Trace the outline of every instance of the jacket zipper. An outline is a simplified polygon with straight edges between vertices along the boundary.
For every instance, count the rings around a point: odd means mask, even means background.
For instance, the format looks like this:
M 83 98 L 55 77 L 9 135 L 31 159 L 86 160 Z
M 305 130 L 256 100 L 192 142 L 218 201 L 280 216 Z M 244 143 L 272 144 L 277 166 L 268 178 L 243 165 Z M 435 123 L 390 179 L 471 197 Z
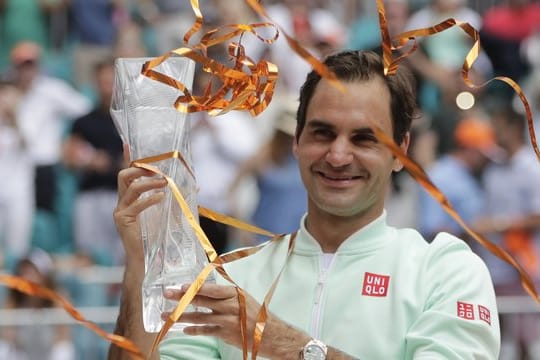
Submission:
M 320 323 L 322 316 L 323 310 L 322 301 L 326 283 L 328 274 L 332 268 L 336 255 L 334 254 L 324 254 L 319 257 L 319 275 L 316 289 L 315 293 L 313 311 L 312 316 L 312 320 L 311 333 L 314 338 L 318 339 L 320 334 L 319 335 L 320 327 Z M 329 260 L 324 257 L 326 256 L 330 257 Z

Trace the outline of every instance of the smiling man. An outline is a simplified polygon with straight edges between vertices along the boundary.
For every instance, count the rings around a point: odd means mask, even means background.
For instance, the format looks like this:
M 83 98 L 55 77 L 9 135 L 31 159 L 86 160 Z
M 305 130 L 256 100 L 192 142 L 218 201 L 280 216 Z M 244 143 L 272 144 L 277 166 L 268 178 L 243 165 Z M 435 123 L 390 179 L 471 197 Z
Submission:
M 409 130 L 415 107 L 414 87 L 409 73 L 403 67 L 393 76 L 384 76 L 381 58 L 372 52 L 350 51 L 329 56 L 324 62 L 344 84 L 346 92 L 341 92 L 314 72 L 310 73 L 301 91 L 294 151 L 308 196 L 308 210 L 294 235 L 294 248 L 288 258 L 288 238 L 272 242 L 255 254 L 227 264 L 227 272 L 246 292 L 248 337 L 251 341 L 258 310 L 280 270 L 284 268 L 269 307 L 270 312 L 258 355 L 264 359 L 497 359 L 500 345 L 498 318 L 493 287 L 486 266 L 461 240 L 443 232 L 429 245 L 416 230 L 393 228 L 386 223 L 384 203 L 392 171 L 401 171 L 402 165 L 375 136 L 371 126 L 377 125 L 406 152 L 409 142 Z M 217 276 L 217 284 L 205 284 L 193 300 L 194 304 L 209 308 L 212 312 L 184 313 L 180 320 L 200 325 L 186 327 L 183 333 L 172 333 L 160 344 L 161 359 L 242 359 L 239 307 L 235 288 Z M 115 218 L 126 249 L 127 258 L 124 295 L 116 332 L 132 339 L 144 349 L 150 348 L 152 337 L 143 331 L 141 319 L 141 284 L 144 273 L 143 258 L 137 216 L 144 209 L 160 201 L 163 196 L 158 194 L 142 199 L 138 196 L 143 192 L 164 187 L 165 180 L 149 179 L 133 181 L 147 174 L 142 169 L 130 168 L 119 173 L 119 200 Z M 112 347 L 110 359 L 122 358 L 119 349 Z M 180 290 L 167 294 L 172 299 L 178 299 L 184 293 Z

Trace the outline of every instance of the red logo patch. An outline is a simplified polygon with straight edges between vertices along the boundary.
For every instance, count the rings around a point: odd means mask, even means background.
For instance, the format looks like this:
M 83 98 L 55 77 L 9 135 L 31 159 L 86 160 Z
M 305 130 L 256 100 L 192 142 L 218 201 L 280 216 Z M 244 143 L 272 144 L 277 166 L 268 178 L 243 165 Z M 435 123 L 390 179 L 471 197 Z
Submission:
M 375 274 L 366 272 L 364 278 L 363 286 L 362 295 L 380 297 L 386 297 L 387 295 L 390 276 Z
M 469 320 L 474 320 L 474 305 L 472 304 L 457 301 L 457 316 L 464 319 Z
M 478 305 L 479 313 L 479 318 L 484 321 L 489 325 L 491 325 L 491 318 L 489 309 L 481 305 Z

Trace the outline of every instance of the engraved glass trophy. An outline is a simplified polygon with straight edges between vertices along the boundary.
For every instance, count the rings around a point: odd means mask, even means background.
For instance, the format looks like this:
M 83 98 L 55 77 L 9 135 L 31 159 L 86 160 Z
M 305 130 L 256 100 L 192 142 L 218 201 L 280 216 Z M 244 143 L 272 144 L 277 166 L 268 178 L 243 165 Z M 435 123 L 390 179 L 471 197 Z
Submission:
M 131 161 L 176 151 L 180 152 L 185 164 L 176 157 L 150 163 L 174 180 L 192 212 L 197 220 L 196 180 L 190 171 L 191 161 L 188 114 L 175 109 L 174 102 L 183 93 L 175 88 L 159 82 L 141 74 L 142 65 L 151 58 L 118 58 L 115 64 L 115 84 L 111 108 L 111 114 L 124 143 L 129 144 Z M 206 255 L 193 229 L 182 212 L 170 189 L 166 187 L 164 200 L 159 204 L 146 209 L 140 216 L 141 231 L 145 255 L 145 275 L 142 288 L 143 316 L 144 327 L 147 332 L 158 332 L 164 323 L 161 319 L 162 312 L 173 310 L 177 303 L 163 299 L 163 291 L 168 288 L 178 288 L 183 284 L 192 282 L 208 262 Z M 153 69 L 175 79 L 191 89 L 196 64 L 190 59 L 179 57 L 170 57 Z M 183 324 L 176 324 L 171 330 L 183 329 Z

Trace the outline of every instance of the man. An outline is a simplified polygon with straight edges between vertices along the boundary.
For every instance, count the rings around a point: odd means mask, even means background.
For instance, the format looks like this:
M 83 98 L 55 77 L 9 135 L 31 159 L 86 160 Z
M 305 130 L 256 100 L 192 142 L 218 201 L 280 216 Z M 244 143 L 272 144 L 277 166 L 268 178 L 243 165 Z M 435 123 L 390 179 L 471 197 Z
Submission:
M 59 235 L 60 229 L 64 219 L 58 215 L 62 209 L 59 202 L 63 194 L 59 164 L 61 159 L 62 138 L 66 127 L 74 119 L 87 113 L 91 107 L 90 101 L 66 82 L 60 79 L 48 76 L 41 71 L 41 58 L 42 50 L 40 46 L 33 42 L 24 41 L 17 44 L 10 52 L 10 56 L 13 67 L 13 80 L 22 97 L 17 108 L 16 116 L 21 134 L 26 144 L 28 153 L 35 169 L 34 187 L 35 204 L 34 229 L 32 236 L 32 243 L 52 252 L 57 252 L 65 243 L 65 237 Z
M 11 50 L 11 59 L 14 70 L 14 81 L 22 96 L 17 115 L 19 118 L 21 131 L 28 145 L 28 150 L 36 166 L 36 208 L 54 212 L 55 190 L 55 181 L 54 166 L 60 161 L 61 147 L 61 137 L 67 122 L 88 112 L 90 108 L 90 101 L 62 80 L 43 75 L 40 69 L 41 49 L 37 44 L 30 42 L 21 42 Z
M 114 265 L 123 264 L 122 246 L 110 215 L 110 211 L 114 208 L 117 195 L 117 186 L 116 177 L 123 164 L 122 155 L 122 141 L 116 129 L 109 111 L 112 95 L 114 80 L 114 62 L 110 59 L 97 64 L 94 71 L 98 101 L 97 107 L 89 113 L 75 120 L 70 135 L 64 143 L 63 152 L 64 164 L 77 172 L 79 181 L 79 192 L 76 199 L 75 206 L 74 232 L 77 251 L 90 257 L 99 264 Z
M 491 159 L 496 161 L 500 149 L 496 146 L 494 131 L 489 121 L 475 118 L 464 118 L 458 122 L 453 138 L 454 148 L 448 153 L 439 158 L 428 171 L 428 175 L 433 182 L 446 196 L 458 213 L 470 225 L 479 218 L 484 208 L 484 192 L 479 180 L 482 171 Z M 440 231 L 445 231 L 457 236 L 465 235 L 464 231 L 459 224 L 450 217 L 443 209 L 438 202 L 425 191 L 420 191 L 419 196 L 419 231 L 429 240 Z
M 31 234 L 34 209 L 34 168 L 27 150 L 27 145 L 21 132 L 16 114 L 18 105 L 21 99 L 21 94 L 11 82 L 0 82 L 0 173 L 10 175 L 3 177 L 0 189 L 0 240 L 2 244 L 2 249 L 8 269 L 13 262 L 24 256 L 31 246 Z M 0 263 L 2 257 L 0 253 Z
M 466 359 L 497 359 L 499 345 L 499 332 L 494 294 L 486 267 L 461 240 L 442 233 L 429 245 L 415 230 L 392 228 L 386 224 L 384 204 L 391 173 L 402 169 L 402 165 L 385 145 L 378 141 L 371 127 L 377 126 L 406 152 L 409 142 L 409 129 L 414 110 L 413 86 L 406 70 L 402 68 L 393 76 L 384 76 L 381 58 L 370 52 L 344 52 L 326 58 L 325 63 L 343 83 L 344 93 L 314 72 L 310 73 L 301 91 L 294 151 L 308 196 L 308 212 L 302 220 L 291 256 L 287 258 L 288 240 L 272 242 L 256 254 L 231 263 L 225 269 L 246 292 L 248 337 L 251 343 L 255 319 L 259 306 L 281 268 L 285 266 L 269 307 L 269 314 L 259 353 L 261 358 L 278 359 Z M 218 284 L 205 284 L 192 303 L 212 309 L 212 313 L 185 313 L 180 321 L 206 325 L 185 327 L 184 334 L 171 334 L 160 346 L 161 359 L 242 359 L 239 311 L 235 288 L 218 278 Z M 136 218 L 140 211 L 160 201 L 162 194 L 139 199 L 142 192 L 165 186 L 165 180 L 134 180 L 148 174 L 138 168 L 122 170 L 119 176 L 119 203 L 114 215 L 127 252 L 122 308 L 118 323 L 118 332 L 134 341 L 145 351 L 153 339 L 141 329 L 141 283 L 144 271 L 140 231 Z M 168 296 L 178 300 L 183 291 L 172 291 Z M 122 355 L 113 347 L 110 358 L 119 359 Z

